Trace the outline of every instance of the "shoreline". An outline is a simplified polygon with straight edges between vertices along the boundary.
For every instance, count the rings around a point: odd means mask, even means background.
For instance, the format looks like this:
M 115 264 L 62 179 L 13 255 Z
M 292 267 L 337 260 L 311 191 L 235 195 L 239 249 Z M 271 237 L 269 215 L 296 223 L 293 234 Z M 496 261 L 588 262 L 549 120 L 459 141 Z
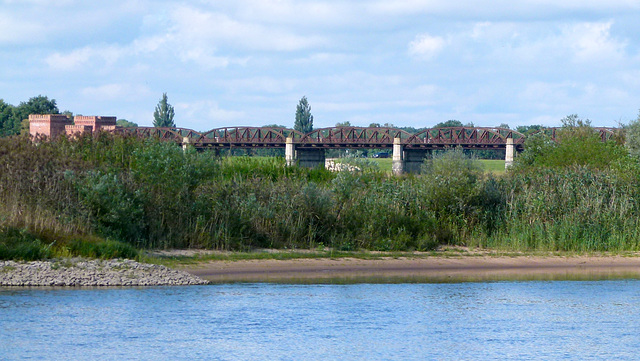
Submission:
M 290 283 L 294 284 L 361 283 L 441 283 L 542 280 L 592 280 L 615 279 L 640 279 L 640 258 L 639 254 L 625 255 L 515 255 L 508 256 L 467 253 L 460 255 L 443 254 L 413 257 L 409 256 L 382 256 L 371 259 L 351 257 L 333 258 L 256 259 L 241 260 L 204 260 L 195 255 L 182 260 L 193 263 L 178 262 L 169 267 L 156 264 L 140 263 L 130 260 L 90 260 L 75 258 L 28 262 L 0 261 L 0 287 L 76 287 L 190 285 L 232 283 Z
M 128 286 L 196 285 L 207 284 L 208 282 L 183 271 L 172 269 L 165 266 L 142 263 L 126 259 L 101 260 L 77 258 L 67 258 L 41 261 L 24 262 L 12 261 L 0 261 L 0 287 L 103 287 Z
M 176 266 L 176 268 L 213 283 L 258 282 L 289 283 L 347 283 L 440 282 L 490 281 L 513 280 L 578 280 L 640 278 L 640 257 L 604 256 L 518 256 L 512 257 L 490 256 L 470 256 L 448 257 L 435 256 L 422 258 L 386 257 L 375 259 L 342 258 L 338 259 L 316 258 L 283 260 L 267 259 L 263 260 L 212 261 Z

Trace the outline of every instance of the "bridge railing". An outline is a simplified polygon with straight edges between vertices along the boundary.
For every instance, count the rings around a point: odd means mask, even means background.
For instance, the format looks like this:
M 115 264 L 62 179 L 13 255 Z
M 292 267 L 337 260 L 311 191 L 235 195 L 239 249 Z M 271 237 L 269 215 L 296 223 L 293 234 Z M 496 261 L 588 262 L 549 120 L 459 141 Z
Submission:
M 239 126 L 241 127 L 223 127 L 201 132 L 185 128 L 161 128 L 147 127 L 125 128 L 120 131 L 142 137 L 153 137 L 182 144 L 185 140 L 197 147 L 220 146 L 251 147 L 257 146 L 268 147 L 284 147 L 289 137 L 295 145 L 303 147 L 318 147 L 322 146 L 342 148 L 357 147 L 385 148 L 393 146 L 394 139 L 399 138 L 402 145 L 409 147 L 434 148 L 454 146 L 458 145 L 471 148 L 501 148 L 506 146 L 508 139 L 512 139 L 515 148 L 521 150 L 527 136 L 512 129 L 491 127 L 457 127 L 431 128 L 412 134 L 400 129 L 383 127 L 334 127 L 317 129 L 305 134 L 289 128 Z M 618 128 L 594 127 L 603 141 L 613 139 L 619 132 Z M 546 128 L 536 133 L 544 133 L 556 141 L 559 128 Z
M 318 144 L 340 146 L 341 145 L 378 146 L 392 146 L 395 138 L 399 138 L 405 140 L 411 137 L 411 134 L 403 130 L 393 128 L 379 127 L 332 127 L 330 128 L 320 128 L 304 135 L 297 143 L 303 145 L 316 145 Z

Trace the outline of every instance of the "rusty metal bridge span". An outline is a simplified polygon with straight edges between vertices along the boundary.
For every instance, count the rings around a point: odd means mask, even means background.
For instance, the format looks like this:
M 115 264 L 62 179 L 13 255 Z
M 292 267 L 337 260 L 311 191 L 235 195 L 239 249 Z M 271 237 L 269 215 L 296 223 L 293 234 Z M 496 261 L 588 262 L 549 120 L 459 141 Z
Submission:
M 184 146 L 188 145 L 199 149 L 216 148 L 285 148 L 288 164 L 298 163 L 303 166 L 314 167 L 325 163 L 324 149 L 364 148 L 393 148 L 394 171 L 398 173 L 407 172 L 415 172 L 431 150 L 442 149 L 460 146 L 465 149 L 506 149 L 506 167 L 512 162 L 515 152 L 523 150 L 523 146 L 526 136 L 514 130 L 503 128 L 479 127 L 455 127 L 427 129 L 414 134 L 396 128 L 376 127 L 334 127 L 317 129 L 305 134 L 292 129 L 269 127 L 240 127 L 218 128 L 203 132 L 182 128 L 157 128 L 149 127 L 121 128 L 122 132 L 140 137 L 149 137 L 175 142 Z M 605 141 L 613 137 L 615 128 L 596 127 L 601 139 Z M 542 131 L 555 140 L 558 128 L 548 128 Z

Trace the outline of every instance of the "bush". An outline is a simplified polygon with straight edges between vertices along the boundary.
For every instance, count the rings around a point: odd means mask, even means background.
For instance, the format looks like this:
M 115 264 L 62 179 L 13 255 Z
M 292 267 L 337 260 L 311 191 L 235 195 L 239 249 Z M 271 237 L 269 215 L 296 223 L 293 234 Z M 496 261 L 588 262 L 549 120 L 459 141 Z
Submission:
M 531 136 L 525 143 L 525 151 L 515 159 L 513 171 L 524 171 L 535 168 L 561 168 L 573 166 L 586 166 L 599 169 L 604 169 L 624 160 L 628 154 L 624 147 L 613 140 L 602 142 L 597 131 L 590 126 L 590 122 L 581 119 L 576 115 L 570 115 L 562 120 L 564 124 L 562 128 L 555 133 L 557 142 L 553 142 L 548 136 L 542 134 Z
M 130 245 L 122 242 L 108 240 L 93 242 L 82 240 L 72 240 L 68 246 L 69 250 L 73 255 L 82 257 L 106 259 L 121 258 L 135 259 L 138 255 L 138 251 Z
M 50 257 L 52 253 L 50 246 L 43 244 L 43 242 L 25 229 L 9 228 L 5 229 L 0 229 L 0 260 L 18 260 L 31 261 L 45 259 Z

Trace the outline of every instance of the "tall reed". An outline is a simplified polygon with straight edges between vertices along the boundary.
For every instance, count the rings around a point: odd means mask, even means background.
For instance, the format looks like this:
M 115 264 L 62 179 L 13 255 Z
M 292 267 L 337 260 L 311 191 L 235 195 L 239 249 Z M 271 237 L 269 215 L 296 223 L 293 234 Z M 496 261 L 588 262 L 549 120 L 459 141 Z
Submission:
M 572 142 L 556 145 L 543 141 L 522 157 L 514 169 L 498 179 L 486 175 L 474 160 L 457 150 L 436 155 L 426 163 L 422 175 L 394 177 L 361 160 L 350 160 L 350 171 L 336 172 L 285 166 L 283 158 L 217 156 L 214 152 L 184 151 L 175 144 L 98 132 L 95 136 L 34 142 L 28 138 L 0 138 L 0 228 L 33 234 L 43 247 L 53 243 L 59 252 L 102 249 L 77 246 L 76 240 L 122 242 L 137 248 L 177 248 L 200 247 L 231 250 L 247 250 L 253 248 L 302 248 L 331 247 L 342 250 L 428 250 L 444 244 L 524 250 L 603 251 L 637 250 L 639 235 L 640 166 L 615 145 L 606 144 L 592 152 L 598 164 L 581 164 L 590 157 L 579 157 L 572 165 L 540 157 L 559 157 L 563 151 L 582 149 Z M 0 231 L 0 244 L 11 245 L 16 238 Z

